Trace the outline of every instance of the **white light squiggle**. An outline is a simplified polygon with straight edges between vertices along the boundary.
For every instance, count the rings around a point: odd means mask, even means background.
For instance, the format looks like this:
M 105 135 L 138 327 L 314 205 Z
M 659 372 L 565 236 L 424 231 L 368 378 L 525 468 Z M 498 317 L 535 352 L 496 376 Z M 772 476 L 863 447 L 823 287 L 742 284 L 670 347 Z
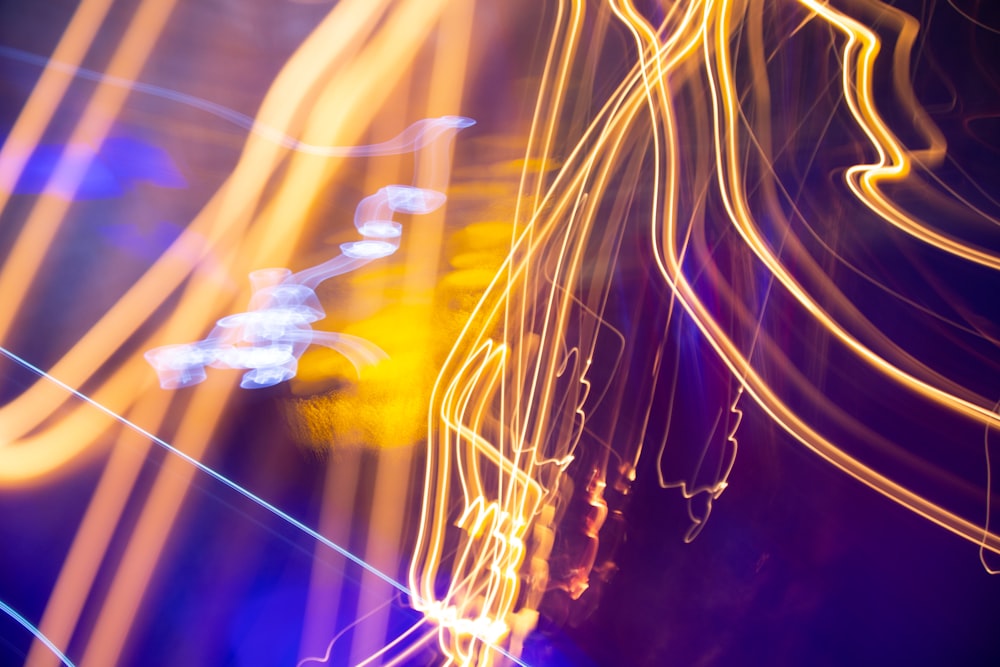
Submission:
M 291 379 L 296 375 L 299 358 L 309 345 L 323 345 L 345 356 L 360 374 L 362 366 L 376 364 L 388 356 L 381 348 L 362 338 L 333 332 L 313 331 L 312 324 L 326 316 L 314 289 L 323 281 L 361 267 L 372 261 L 391 255 L 399 248 L 403 225 L 392 219 L 394 213 L 426 214 L 441 208 L 447 196 L 436 189 L 403 185 L 390 185 L 363 199 L 356 208 L 354 223 L 364 240 L 340 244 L 341 255 L 294 274 L 287 268 L 273 268 L 254 271 L 249 276 L 253 290 L 248 311 L 222 317 L 208 337 L 195 343 L 157 347 L 145 353 L 146 360 L 156 369 L 162 389 L 177 389 L 200 383 L 207 378 L 206 366 L 247 370 L 239 386 L 249 389 L 269 387 Z M 456 115 L 417 121 L 394 139 L 387 142 L 349 149 L 349 155 L 377 155 L 420 150 L 433 144 L 443 149 L 457 131 L 475 124 L 473 120 Z M 443 175 L 432 169 L 431 179 L 437 181 Z M 442 160 L 432 160 L 433 167 L 440 167 Z

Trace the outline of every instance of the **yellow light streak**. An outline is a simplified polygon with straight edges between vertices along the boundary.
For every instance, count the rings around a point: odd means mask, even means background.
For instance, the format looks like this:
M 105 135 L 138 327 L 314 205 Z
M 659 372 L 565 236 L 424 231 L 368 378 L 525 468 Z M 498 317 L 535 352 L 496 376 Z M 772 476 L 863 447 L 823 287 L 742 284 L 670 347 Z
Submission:
M 878 2 L 834 3 L 818 0 L 695 0 L 665 3 L 655 24 L 631 0 L 556 0 L 523 158 L 503 168 L 521 173 L 509 220 L 471 225 L 453 237 L 452 273 L 439 277 L 447 236 L 444 210 L 405 243 L 414 259 L 375 278 L 368 319 L 347 329 L 383 341 L 394 359 L 362 376 L 355 393 L 305 400 L 323 416 L 307 417 L 302 439 L 318 446 L 351 428 L 365 444 L 404 448 L 427 433 L 418 530 L 407 572 L 413 606 L 424 614 L 418 646 L 434 636 L 447 664 L 487 666 L 501 662 L 500 647 L 517 654 L 537 621 L 542 595 L 558 589 L 577 602 L 587 592 L 608 511 L 609 466 L 630 482 L 649 430 L 652 396 L 634 398 L 643 421 L 633 442 L 622 442 L 614 425 L 597 434 L 591 409 L 598 405 L 617 416 L 629 407 L 628 372 L 660 374 L 663 347 L 646 354 L 607 317 L 614 272 L 628 255 L 621 238 L 638 224 L 653 242 L 653 266 L 644 267 L 669 286 L 667 327 L 682 310 L 728 370 L 734 386 L 718 414 L 724 452 L 706 483 L 706 446 L 690 475 L 675 482 L 659 471 L 660 486 L 709 500 L 684 538 L 694 540 L 730 482 L 746 395 L 791 437 L 858 482 L 992 554 L 1000 554 L 1000 535 L 927 493 L 908 487 L 828 432 L 837 410 L 818 418 L 795 407 L 771 370 L 783 370 L 792 386 L 809 384 L 764 328 L 771 292 L 789 300 L 804 326 L 907 401 L 926 402 L 987 432 L 1000 426 L 995 404 L 904 352 L 853 307 L 834 279 L 814 280 L 818 265 L 796 244 L 789 217 L 811 222 L 783 181 L 778 162 L 808 126 L 776 127 L 767 68 L 791 40 L 828 36 L 839 64 L 837 109 L 874 161 L 847 165 L 841 175 L 876 235 L 884 222 L 940 252 L 987 269 L 1000 269 L 1000 256 L 910 212 L 893 198 L 894 189 L 928 179 L 947 158 L 947 144 L 911 88 L 909 66 L 920 25 L 912 16 Z M 332 183 L 347 178 L 345 161 L 299 152 L 251 132 L 236 164 L 173 247 L 136 280 L 49 369 L 53 375 L 155 431 L 166 430 L 184 451 L 201 459 L 221 430 L 219 417 L 233 396 L 230 383 L 218 379 L 181 398 L 163 398 L 140 352 L 161 343 L 197 339 L 213 321 L 249 296 L 199 277 L 199 265 L 213 255 L 229 277 L 265 266 L 290 265 Z M 473 47 L 474 5 L 442 0 L 346 1 L 337 4 L 289 59 L 265 96 L 255 122 L 293 140 L 316 145 L 355 145 L 382 124 L 398 126 L 417 108 L 426 116 L 456 112 L 475 67 L 464 59 Z M 111 442 L 111 454 L 46 609 L 40 628 L 62 646 L 73 638 L 84 606 L 138 473 L 137 459 L 122 452 L 136 444 L 85 405 L 70 405 L 58 387 L 39 381 L 0 409 L 0 487 L 48 484 Z M 170 463 L 147 495 L 85 647 L 82 665 L 119 663 L 195 473 Z M 0 274 L 0 341 L 7 342 L 72 203 L 43 194 L 26 218 Z M 68 87 L 67 75 L 47 69 L 0 153 L 0 210 L 7 206 L 30 147 L 37 145 Z M 145 0 L 138 8 L 106 72 L 122 79 L 139 80 L 174 3 Z M 728 234 L 719 243 L 768 276 L 762 298 L 743 304 L 739 286 L 720 285 L 705 235 L 709 217 Z M 629 65 L 600 100 L 573 100 L 576 82 L 594 83 L 602 46 L 587 38 L 614 29 L 629 38 Z M 99 145 L 129 96 L 121 86 L 98 85 L 70 140 Z M 111 3 L 88 0 L 78 10 L 52 58 L 73 67 L 81 62 Z M 878 68 L 885 60 L 881 33 L 892 32 L 893 93 L 922 145 L 906 146 L 874 101 Z M 549 571 L 554 537 L 573 530 L 582 544 L 570 576 Z M 790 35 L 763 35 L 764 10 L 775 5 L 801 18 Z M 305 379 L 317 383 L 346 374 L 317 354 L 306 362 Z M 397 163 L 361 174 L 366 187 L 404 169 Z M 367 548 L 389 568 L 400 542 L 382 552 L 373 531 Z M 399 533 L 403 521 L 381 496 L 375 510 Z M 579 526 L 559 524 L 569 502 L 585 505 Z M 435 299 L 464 298 L 446 325 Z M 36 642 L 28 664 L 49 665 L 55 658 Z M 614 387 L 597 385 L 601 362 L 611 366 Z M 768 219 L 784 233 L 780 245 L 766 232 Z M 426 87 L 413 69 L 430 62 Z M 389 656 L 391 643 L 361 662 Z M 866 435 L 863 423 L 848 422 L 849 432 Z M 380 470 L 380 487 L 391 485 L 393 474 Z M 386 287 L 386 274 L 405 285 Z M 310 608 L 332 609 L 312 598 Z

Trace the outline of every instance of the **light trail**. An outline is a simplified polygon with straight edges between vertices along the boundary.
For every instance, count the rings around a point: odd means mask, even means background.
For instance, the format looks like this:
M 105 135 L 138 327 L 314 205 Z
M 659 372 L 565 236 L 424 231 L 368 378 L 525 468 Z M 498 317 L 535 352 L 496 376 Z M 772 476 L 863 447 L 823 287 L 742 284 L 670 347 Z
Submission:
M 653 123 L 652 228 L 659 267 L 678 300 L 740 383 L 731 407 L 734 422 L 725 428 L 726 449 L 710 484 L 690 488 L 685 481 L 678 484 L 685 499 L 705 492 L 710 498 L 704 516 L 691 515 L 690 540 L 702 529 L 712 503 L 727 486 L 736 456 L 735 434 L 743 415 L 736 403 L 745 391 L 787 432 L 834 465 L 875 490 L 954 533 L 996 552 L 1000 547 L 998 536 L 952 511 L 904 487 L 855 458 L 804 421 L 776 393 L 721 326 L 686 277 L 675 241 L 680 227 L 679 188 L 687 166 L 679 158 L 673 80 L 694 77 L 696 63 L 707 80 L 713 114 L 714 174 L 729 221 L 779 285 L 793 295 L 809 316 L 867 364 L 900 386 L 988 427 L 997 425 L 997 415 L 978 399 L 957 395 L 947 381 L 922 369 L 949 389 L 905 370 L 866 346 L 809 294 L 768 245 L 743 194 L 748 190 L 737 139 L 741 136 L 735 79 L 729 53 L 736 33 L 731 17 L 749 5 L 722 0 L 674 6 L 658 27 L 650 26 L 630 2 L 609 3 L 612 12 L 633 32 L 641 61 L 620 90 L 620 102 L 594 123 L 598 137 L 570 154 L 542 197 L 538 178 L 532 217 L 522 225 L 505 268 L 500 270 L 440 374 L 428 430 L 429 447 L 438 460 L 429 457 L 418 556 L 411 566 L 410 585 L 432 596 L 443 553 L 456 548 L 444 535 L 451 507 L 457 507 L 458 553 L 451 561 L 452 587 L 442 598 L 453 632 L 441 637 L 442 650 L 461 664 L 490 664 L 489 653 L 476 648 L 477 639 L 499 640 L 511 631 L 510 619 L 531 609 L 515 610 L 505 593 L 525 559 L 525 535 L 546 502 L 553 502 L 561 471 L 577 454 L 574 446 L 540 457 L 536 448 L 552 436 L 575 442 L 556 417 L 549 419 L 559 356 L 546 356 L 545 347 L 560 345 L 567 334 L 565 314 L 571 299 L 561 299 L 531 277 L 543 262 L 551 262 L 550 284 L 574 283 L 595 210 L 590 203 L 603 195 L 600 159 L 612 164 L 645 107 Z M 880 163 L 846 169 L 846 181 L 862 183 L 853 192 L 873 213 L 924 242 L 969 261 L 994 268 L 995 258 L 938 234 L 907 216 L 880 192 L 878 181 L 903 180 L 913 162 L 874 109 L 871 80 L 878 40 L 872 32 L 816 3 L 802 2 L 816 20 L 829 20 L 848 34 L 843 84 L 848 109 L 881 156 Z M 562 17 L 582 14 L 582 5 L 561 6 L 552 45 L 576 43 L 578 23 Z M 916 115 L 919 125 L 931 143 L 922 156 L 924 167 L 940 160 L 942 147 L 926 115 Z M 913 43 L 913 22 L 904 17 L 898 21 L 902 58 Z M 527 452 L 531 458 L 560 462 L 549 474 L 522 460 Z M 559 87 L 563 74 L 547 68 L 540 90 Z M 536 114 L 533 128 L 549 123 L 541 136 L 554 136 L 552 116 Z M 599 518 L 585 530 L 588 538 L 596 541 L 603 520 Z M 538 163 L 545 165 L 550 142 L 542 138 Z M 585 394 L 573 412 L 584 421 Z M 760 335 L 761 312 L 758 316 L 752 352 Z M 570 213 L 574 198 L 588 202 Z M 593 359 L 582 353 L 581 366 L 588 368 Z M 457 476 L 456 499 L 447 485 Z M 704 450 L 693 474 L 697 477 L 704 461 Z M 574 379 L 589 388 L 585 372 Z M 586 576 L 567 589 L 586 586 Z M 499 412 L 493 420 L 483 416 L 492 409 Z M 855 41 L 867 46 L 856 56 Z M 470 573 L 488 572 L 483 582 Z M 550 50 L 549 63 L 561 62 Z
M 374 568 L 352 553 L 328 539 L 312 528 L 196 459 L 123 417 L 86 395 L 71 387 L 34 365 L 4 348 L 0 346 L 0 353 L 12 361 L 58 387 L 108 417 L 152 442 L 161 448 L 269 512 L 291 526 L 302 532 L 405 594 L 412 597 L 412 592 L 406 587 L 384 573 Z
M 937 320 L 976 341 L 954 357 L 995 369 L 996 332 L 967 301 L 935 307 L 958 294 L 926 275 L 926 284 L 904 290 L 836 243 L 839 229 L 948 261 L 979 277 L 1000 269 L 989 231 L 999 223 L 988 207 L 935 173 L 951 159 L 945 136 L 913 88 L 921 24 L 902 10 L 874 0 L 695 0 L 645 5 L 626 0 L 555 0 L 544 7 L 533 113 L 511 137 L 524 145 L 523 158 L 506 167 L 511 183 L 477 193 L 469 173 L 501 177 L 480 164 L 451 174 L 452 138 L 473 122 L 453 111 L 475 103 L 477 68 L 493 56 L 473 29 L 480 6 L 447 1 L 338 2 L 290 55 L 253 117 L 191 94 L 138 81 L 174 6 L 143 0 L 106 72 L 81 67 L 108 4 L 86 2 L 50 59 L 0 45 L 0 56 L 43 71 L 26 109 L 0 155 L 1 209 L 74 78 L 97 87 L 70 141 L 99 147 L 132 92 L 193 109 L 248 132 L 234 166 L 167 251 L 121 288 L 121 296 L 43 369 L 12 353 L 11 338 L 31 316 L 28 288 L 37 284 L 75 205 L 43 195 L 32 203 L 0 274 L 0 292 L 14 295 L 0 311 L 0 353 L 40 377 L 0 410 L 0 485 L 54 484 L 110 433 L 108 416 L 191 468 L 176 488 L 158 476 L 136 519 L 83 651 L 85 665 L 118 662 L 195 470 L 216 480 L 408 597 L 423 619 L 374 650 L 390 624 L 375 587 L 355 604 L 373 630 L 346 650 L 353 662 L 401 664 L 434 641 L 445 664 L 485 666 L 519 659 L 549 601 L 579 619 L 595 607 L 612 575 L 641 454 L 654 450 L 656 481 L 688 503 L 687 542 L 699 536 L 730 482 L 739 450 L 755 446 L 740 430 L 745 412 L 766 416 L 792 439 L 872 490 L 980 548 L 982 561 L 1000 552 L 1000 536 L 991 529 L 990 431 L 1000 425 L 988 380 L 977 384 L 909 349 L 832 268 L 843 264 L 923 321 Z M 324 484 L 324 513 L 339 532 L 314 529 L 201 462 L 222 435 L 219 414 L 235 392 L 221 381 L 206 382 L 208 366 L 244 370 L 244 388 L 292 385 L 273 401 L 294 402 L 320 446 L 412 447 L 422 429 L 426 454 L 376 462 L 373 489 L 350 486 L 351 503 L 372 494 L 370 527 L 335 517 L 336 493 Z M 137 480 L 138 467 L 111 458 L 36 635 L 68 644 Z M 842 371 L 902 412 L 930 409 L 953 424 L 986 432 L 986 521 L 981 524 L 962 495 L 982 485 L 940 465 L 951 454 L 941 442 L 909 449 L 911 427 L 889 414 L 879 423 L 825 393 L 826 382 Z M 724 376 L 724 398 L 705 392 L 701 447 L 678 443 L 674 407 L 681 404 L 682 341 L 692 334 Z M 329 201 L 346 191 L 357 203 L 352 222 L 362 241 L 338 236 L 339 255 L 315 248 L 310 237 L 339 212 Z M 309 378 L 345 386 L 315 400 L 294 394 L 316 345 L 343 355 Z M 402 538 L 409 479 L 392 484 L 415 460 L 424 462 L 413 546 Z M 459 258 L 452 221 L 464 215 L 468 238 L 492 224 L 494 233 Z M 326 663 L 339 636 L 319 642 L 305 630 L 299 655 L 326 654 L 301 661 Z M 351 553 L 324 536 L 365 528 L 366 554 Z M 210 260 L 222 277 L 250 275 L 249 289 L 208 279 L 202 265 Z M 337 309 L 324 308 L 320 284 L 351 272 L 339 284 Z M 79 166 L 65 158 L 50 179 L 80 185 Z M 691 451 L 687 470 L 669 471 L 672 447 Z M 493 192 L 508 207 L 475 220 Z M 194 388 L 167 396 L 155 389 L 149 362 L 166 389 Z M 330 610 L 314 600 L 327 592 L 314 582 L 306 607 Z M 388 574 L 407 560 L 406 585 Z M 467 154 L 484 155 L 490 143 L 480 137 Z M 335 332 L 312 328 L 329 313 Z M 387 142 L 356 145 L 370 136 L 394 136 Z M 47 662 L 37 644 L 29 665 Z M 103 545 L 89 556 L 77 544 Z

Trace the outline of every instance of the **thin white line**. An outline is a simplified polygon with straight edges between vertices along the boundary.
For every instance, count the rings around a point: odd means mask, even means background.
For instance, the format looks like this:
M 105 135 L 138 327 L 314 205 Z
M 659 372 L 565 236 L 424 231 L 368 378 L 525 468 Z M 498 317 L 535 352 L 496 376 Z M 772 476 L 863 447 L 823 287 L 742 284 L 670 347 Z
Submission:
M 36 366 L 12 353 L 4 347 L 0 347 L 0 353 L 23 367 L 48 380 L 129 428 L 152 441 L 169 452 L 179 457 L 201 471 L 297 528 L 415 600 L 420 600 L 405 586 L 335 543 L 312 528 L 216 471 L 153 434 L 68 385 Z
M 179 457 L 201 471 L 333 550 L 408 596 L 414 601 L 424 605 L 429 604 L 408 588 L 380 570 L 369 564 L 292 516 L 153 434 L 101 404 L 3 347 L 0 345 L 0 353 L 21 366 L 58 386 L 70 394 L 82 400 L 108 416 L 152 441 L 170 453 Z M 10 614 L 62 658 L 67 667 L 75 667 L 38 631 L 19 615 L 0 601 L 0 609 Z M 531 667 L 502 648 L 485 642 L 494 650 L 521 667 Z
M 68 667 L 75 667 L 74 663 L 70 661 L 66 655 L 61 651 L 35 626 L 10 606 L 0 600 L 0 611 L 4 612 L 16 621 L 23 627 L 36 637 L 40 641 L 56 656 L 60 659 L 62 663 Z

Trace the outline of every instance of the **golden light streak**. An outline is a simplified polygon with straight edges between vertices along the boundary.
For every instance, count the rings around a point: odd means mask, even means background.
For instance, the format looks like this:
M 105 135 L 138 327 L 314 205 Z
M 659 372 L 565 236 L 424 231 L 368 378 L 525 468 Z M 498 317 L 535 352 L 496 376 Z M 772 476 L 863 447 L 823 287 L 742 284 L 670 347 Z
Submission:
M 862 360 L 904 388 L 986 426 L 996 426 L 997 416 L 987 406 L 917 377 L 866 347 L 801 286 L 766 243 L 743 196 L 747 186 L 736 142 L 743 130 L 730 56 L 735 6 L 744 11 L 747 4 L 723 1 L 685 4 L 684 14 L 674 14 L 675 5 L 658 28 L 650 26 L 632 4 L 611 2 L 610 8 L 636 37 L 640 63 L 624 86 L 618 106 L 609 106 L 591 155 L 615 156 L 623 135 L 645 105 L 652 119 L 654 240 L 663 249 L 656 254 L 660 269 L 682 306 L 741 384 L 730 408 L 735 418 L 726 431 L 728 454 L 713 483 L 695 488 L 679 483 L 684 497 L 706 492 L 714 500 L 722 494 L 735 461 L 735 435 L 743 413 L 735 405 L 744 390 L 787 432 L 842 470 L 909 509 L 975 543 L 983 537 L 981 527 L 865 465 L 819 433 L 787 406 L 716 320 L 685 276 L 676 240 L 680 226 L 679 186 L 688 168 L 682 161 L 675 121 L 673 80 L 692 76 L 689 64 L 698 61 L 708 82 L 714 111 L 715 168 L 721 197 L 735 230 L 780 285 L 793 295 L 811 317 Z M 554 276 L 575 271 L 586 234 L 548 237 L 548 225 L 566 212 L 566 203 L 541 219 L 532 219 L 515 243 L 502 282 L 493 281 L 474 321 L 484 333 L 496 326 L 516 332 L 499 350 L 517 360 L 509 380 L 501 358 L 491 362 L 495 342 L 464 332 L 473 342 L 464 363 L 447 362 L 439 380 L 441 426 L 430 415 L 429 446 L 441 460 L 428 463 L 425 507 L 416 559 L 411 567 L 411 585 L 423 595 L 433 595 L 451 499 L 445 480 L 457 475 L 463 501 L 457 524 L 467 535 L 453 566 L 453 583 L 468 583 L 465 564 L 478 552 L 494 553 L 489 570 L 496 576 L 511 564 L 505 557 L 525 534 L 512 526 L 533 521 L 542 506 L 508 499 L 512 488 L 498 483 L 495 504 L 485 498 L 482 478 L 511 472 L 481 467 L 476 458 L 496 464 L 496 453 L 516 462 L 553 427 L 547 422 L 557 357 L 545 357 L 543 350 L 563 337 L 568 303 L 550 292 L 535 312 L 529 308 L 532 269 L 552 244 Z M 849 37 L 845 51 L 844 98 L 853 117 L 881 156 L 879 163 L 848 168 L 845 175 L 860 200 L 885 221 L 964 259 L 994 267 L 993 257 L 938 234 L 905 214 L 880 192 L 878 183 L 907 178 L 913 156 L 918 153 L 925 167 L 941 159 L 940 134 L 919 111 L 914 119 L 930 146 L 920 152 L 905 152 L 874 109 L 870 80 L 879 41 L 873 32 L 818 3 L 802 2 L 817 17 L 832 21 Z M 460 637 L 471 634 L 487 644 L 505 637 L 495 624 L 515 616 L 507 604 L 482 612 L 491 599 L 482 593 L 497 584 L 470 585 L 469 592 L 478 605 L 456 619 L 434 607 L 433 615 Z M 588 203 L 602 193 L 600 175 L 583 186 L 595 158 L 574 162 L 574 152 L 559 174 L 574 174 L 572 185 L 556 176 L 547 195 L 568 203 L 567 188 L 587 188 L 579 224 L 585 230 L 594 210 Z M 442 649 L 460 664 L 491 664 L 489 651 L 442 638 Z M 495 449 L 477 433 L 487 401 L 501 414 Z M 914 22 L 895 14 L 900 35 L 895 59 L 904 58 L 913 42 Z M 499 543 L 486 542 L 482 524 L 502 525 L 513 518 Z M 467 445 L 456 442 L 450 432 L 468 414 Z M 703 526 L 704 517 L 692 516 L 691 540 Z M 987 549 L 1000 549 L 997 536 L 987 531 Z M 494 298 L 504 303 L 502 321 L 496 323 L 497 313 Z M 453 401 L 457 381 L 464 388 L 459 404 Z M 483 394 L 478 403 L 469 403 L 474 387 Z M 912 93 L 900 84 L 904 101 L 913 102 Z M 539 327 L 537 339 L 518 333 Z M 558 32 L 552 43 L 572 40 Z M 553 75 L 548 69 L 541 90 Z M 856 42 L 865 45 L 858 56 Z M 511 505 L 521 513 L 509 515 Z
M 69 202 L 55 197 L 42 197 L 29 216 L 0 272 L 0 291 L 8 295 L 4 307 L 0 312 L 0 340 L 5 338 L 23 300 L 28 295 L 28 284 L 22 281 L 36 273 L 69 207 Z M 144 3 L 137 12 L 108 66 L 109 75 L 132 80 L 146 61 L 160 31 L 175 4 L 172 0 L 156 3 Z M 97 146 L 105 139 L 112 118 L 117 114 L 128 92 L 113 86 L 100 86 L 85 110 L 68 142 L 71 145 L 79 143 Z M 63 159 L 56 167 L 52 179 L 67 179 L 75 190 L 84 174 L 74 172 L 71 161 Z M 84 28 L 80 36 L 72 35 L 76 39 L 84 38 L 90 31 Z M 26 131 L 31 135 L 39 134 L 31 130 Z M 103 8 L 98 8 L 96 13 L 103 13 Z
M 327 163 L 293 153 L 265 138 L 251 135 L 235 170 L 171 249 L 153 265 L 50 371 L 76 387 L 91 382 L 103 365 L 194 271 L 199 260 L 210 252 L 219 253 L 229 270 L 239 273 L 258 266 L 285 262 L 303 228 L 306 212 L 335 172 Z M 344 2 L 337 6 L 287 64 L 262 105 L 257 121 L 261 126 L 319 144 L 356 142 L 364 131 L 368 115 L 382 103 L 406 69 L 399 65 L 413 59 L 437 21 L 439 11 L 420 1 L 400 4 L 385 23 L 378 23 L 390 3 Z M 1 409 L 0 473 L 7 484 L 25 484 L 60 470 L 97 441 L 109 426 L 85 406 L 73 405 L 67 414 L 47 425 L 46 418 L 65 399 L 54 386 L 40 381 Z M 193 472 L 166 472 L 150 496 L 87 647 L 82 664 L 114 664 L 121 657 L 132 622 L 170 532 Z M 62 582 L 80 577 L 75 590 L 56 594 L 46 630 L 62 640 L 68 639 L 79 613 L 78 597 L 87 594 L 106 539 L 118 519 L 99 493 L 89 516 L 101 516 L 81 526 L 77 555 L 91 546 L 93 553 L 69 558 Z M 163 413 L 170 404 L 153 387 L 137 350 L 111 373 L 103 373 L 91 393 L 95 400 L 122 414 Z M 143 3 L 108 73 L 121 79 L 135 79 L 156 41 L 152 37 L 171 13 L 171 3 Z M 224 310 L 235 296 L 194 281 L 185 287 L 169 320 L 151 339 L 184 339 L 204 327 L 203 315 Z M 43 219 L 53 235 L 71 203 L 42 196 L 42 207 L 25 225 L 21 237 L 32 240 L 30 246 L 16 246 L 4 267 L 6 280 L 26 280 L 33 274 L 49 244 L 36 229 Z M 194 456 L 202 456 L 212 439 L 217 406 L 224 405 L 228 387 L 215 386 L 193 397 L 177 437 Z M 100 120 L 84 118 L 73 138 L 98 142 L 128 93 L 118 85 L 101 87 L 92 107 L 100 110 Z M 263 196 L 266 185 L 286 158 L 289 165 L 283 182 L 274 195 Z M 193 248 L 195 260 L 179 261 L 189 233 L 207 240 L 203 247 Z M 122 491 L 128 490 L 134 472 L 107 479 Z M 303 125 L 299 102 L 315 96 L 315 105 Z M 7 321 L 12 321 L 19 303 L 9 298 L 1 309 Z M 56 52 L 64 65 L 76 61 L 71 51 Z M 89 37 L 75 29 L 76 44 L 89 44 Z M 95 11 L 92 2 L 81 9 L 80 15 Z M 325 76 L 337 64 L 341 67 L 334 77 Z M 11 289 L 11 293 L 23 297 L 27 290 Z M 126 437 L 115 451 L 133 443 Z M 202 414 L 190 407 L 201 402 Z M 363 43 L 366 32 L 375 35 Z
M 843 62 L 852 64 L 857 73 L 852 81 L 852 68 L 845 67 L 843 83 L 844 97 L 856 120 L 870 140 L 879 155 L 878 163 L 857 165 L 847 170 L 846 177 L 857 198 L 883 219 L 916 238 L 964 259 L 995 269 L 1000 269 L 1000 257 L 935 231 L 903 211 L 882 193 L 880 184 L 904 180 L 911 172 L 913 157 L 902 146 L 887 126 L 875 108 L 872 80 L 873 70 L 881 42 L 874 32 L 856 21 L 816 0 L 800 0 L 804 5 L 835 26 L 848 37 L 843 53 Z M 944 140 L 923 113 L 917 115 L 918 127 L 930 139 L 930 146 L 920 153 L 932 163 L 940 161 L 945 151 Z M 887 15 L 900 19 L 900 45 L 911 45 L 917 29 L 916 21 L 902 13 L 889 9 Z M 897 77 L 905 76 L 907 69 L 899 66 L 909 61 L 909 49 L 901 46 L 895 57 Z M 913 109 L 921 109 L 907 92 L 904 101 Z
M 375 610 L 349 652 L 352 662 L 402 664 L 433 640 L 447 664 L 489 666 L 521 652 L 546 595 L 560 593 L 582 608 L 592 584 L 614 567 L 613 552 L 599 563 L 597 549 L 621 515 L 608 497 L 626 495 L 645 444 L 656 441 L 658 482 L 687 499 L 691 524 L 684 540 L 694 540 L 730 482 L 744 410 L 760 410 L 794 439 L 862 484 L 983 549 L 1000 555 L 1000 536 L 985 524 L 864 457 L 888 441 L 827 398 L 768 327 L 772 298 L 788 306 L 823 356 L 826 346 L 908 405 L 928 404 L 987 433 L 1000 425 L 994 402 L 905 350 L 868 318 L 798 238 L 793 222 L 813 232 L 832 262 L 847 261 L 814 229 L 829 221 L 800 203 L 804 180 L 834 119 L 849 129 L 858 155 L 836 172 L 874 237 L 896 228 L 932 250 L 991 271 L 1000 268 L 997 252 L 963 239 L 958 226 L 914 214 L 897 192 L 932 182 L 969 214 L 996 223 L 933 173 L 950 158 L 944 135 L 917 99 L 910 72 L 920 24 L 905 12 L 873 0 L 696 0 L 661 3 L 658 14 L 629 0 L 552 1 L 523 158 L 490 172 L 491 178 L 521 172 L 504 220 L 451 231 L 452 209 L 441 209 L 403 241 L 408 260 L 348 283 L 365 321 L 337 314 L 348 331 L 383 342 L 393 358 L 357 379 L 357 387 L 286 400 L 311 447 L 383 446 L 374 490 L 330 486 L 349 473 L 327 464 L 321 526 L 347 535 L 355 523 L 332 512 L 364 492 L 374 494 L 364 557 L 398 575 L 406 522 L 400 509 L 410 483 L 397 483 L 416 458 L 408 447 L 426 431 L 426 464 L 407 579 L 422 620 L 380 648 L 388 623 L 382 584 L 367 576 L 359 607 Z M 289 58 L 267 91 L 235 165 L 175 242 L 46 370 L 201 459 L 225 433 L 220 416 L 235 394 L 221 378 L 179 398 L 163 397 L 140 353 L 151 346 L 201 337 L 214 320 L 249 300 L 229 282 L 206 280 L 199 267 L 210 257 L 230 279 L 262 267 L 302 264 L 297 254 L 323 255 L 309 244 L 334 185 L 376 187 L 406 172 L 407 157 L 352 171 L 347 159 L 291 149 L 295 144 L 352 145 L 419 117 L 458 113 L 476 75 L 476 15 L 483 3 L 349 0 L 337 3 Z M 196 472 L 172 458 L 156 476 L 132 528 L 119 525 L 146 447 L 49 382 L 36 382 L 0 409 L 0 486 L 46 485 L 112 448 L 42 619 L 41 629 L 60 646 L 71 642 L 117 530 L 128 543 L 84 642 L 83 666 L 122 663 Z M 670 435 L 678 374 L 664 400 L 657 380 L 670 364 L 668 331 L 690 319 L 732 377 L 709 440 L 721 433 L 721 453 L 704 446 L 688 475 L 667 476 L 661 466 Z M 0 273 L 0 342 L 8 344 L 74 203 L 43 193 L 26 217 Z M 67 92 L 69 74 L 46 68 L 0 155 L 0 211 L 8 205 L 20 174 Z M 825 94 L 786 126 L 769 78 L 794 40 L 814 39 L 836 72 Z M 665 319 L 658 347 L 618 328 L 614 283 L 630 270 L 663 283 Z M 139 2 L 106 74 L 134 82 L 157 56 L 158 39 L 175 3 Z M 100 82 L 69 140 L 99 146 L 134 92 Z M 70 68 L 79 67 L 111 4 L 92 0 L 81 4 L 52 58 Z M 344 379 L 343 366 L 314 354 L 294 392 Z M 891 63 L 893 103 L 907 110 L 906 127 L 895 127 L 875 93 Z M 317 598 L 326 575 L 313 568 L 309 613 L 336 614 L 339 602 Z M 787 156 L 813 140 L 799 187 L 785 180 Z M 667 401 L 665 433 L 653 433 L 655 398 Z M 508 195 L 459 182 L 454 189 L 467 197 Z M 28 664 L 53 664 L 56 658 L 36 641 Z M 418 187 L 436 175 L 430 159 L 414 171 Z M 83 181 L 64 159 L 52 177 Z M 791 31 L 766 22 L 779 10 L 789 12 Z M 650 263 L 634 242 L 637 227 L 653 249 Z M 808 120 L 823 111 L 830 114 L 816 137 Z M 626 65 L 602 60 L 605 47 Z M 839 441 L 838 428 L 862 443 Z
M 810 428 L 779 400 L 717 324 L 696 295 L 681 270 L 674 240 L 672 193 L 668 190 L 664 211 L 663 233 L 655 236 L 665 240 L 663 255 L 658 254 L 661 270 L 674 287 L 683 305 L 733 372 L 744 381 L 747 390 L 781 426 L 836 466 L 912 510 L 971 540 L 977 539 L 981 532 L 977 526 L 907 490 L 849 456 Z M 732 219 L 747 242 L 810 311 L 832 331 L 842 333 L 842 339 L 882 370 L 906 385 L 920 390 L 971 417 L 993 424 L 995 417 L 984 408 L 919 382 L 863 348 L 847 335 L 807 297 L 766 249 L 761 237 L 752 230 L 752 223 L 739 194 L 740 188 L 723 189 L 723 196 L 728 198 Z M 724 103 L 725 135 L 716 125 L 716 139 L 721 151 L 726 149 L 721 137 L 727 138 L 729 150 L 717 162 L 723 183 L 736 181 L 739 170 L 732 144 L 736 131 L 734 95 L 726 58 L 730 29 L 727 22 L 730 3 L 721 2 L 716 10 L 711 4 L 706 6 L 705 31 L 713 20 L 717 25 L 714 49 L 705 41 L 706 59 L 716 58 L 719 62 L 719 89 Z M 675 155 L 676 138 L 672 138 L 669 104 L 657 108 L 667 129 L 669 157 Z M 994 534 L 987 539 L 993 550 L 999 545 Z M 674 172 L 675 167 L 668 167 L 668 173 Z

